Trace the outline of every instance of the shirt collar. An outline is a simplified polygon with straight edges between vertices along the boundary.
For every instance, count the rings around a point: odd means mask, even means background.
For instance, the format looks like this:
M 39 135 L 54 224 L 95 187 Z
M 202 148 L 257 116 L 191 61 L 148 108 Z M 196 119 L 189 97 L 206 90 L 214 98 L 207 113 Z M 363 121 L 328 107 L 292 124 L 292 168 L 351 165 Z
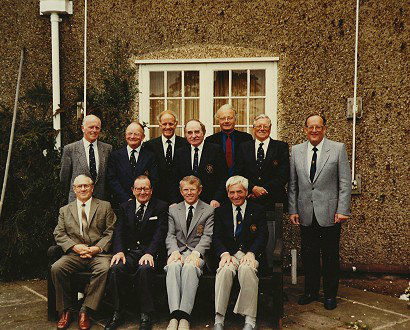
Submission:
M 247 200 L 245 200 L 243 204 L 240 206 L 241 210 L 241 214 L 242 213 L 245 211 L 247 203 Z M 237 208 L 238 207 L 233 204 L 231 204 L 232 206 L 233 212 L 236 212 Z
M 135 198 L 136 204 L 136 210 L 137 212 L 140 207 L 141 203 L 136 199 Z M 149 201 L 148 201 L 144 204 L 145 206 L 144 212 L 145 211 L 149 203 Z
M 127 150 L 129 156 L 134 149 L 133 149 L 128 145 L 127 144 Z M 141 145 L 134 150 L 139 154 L 140 151 L 142 146 L 142 142 Z
M 263 141 L 261 141 L 256 138 L 255 139 L 255 143 L 259 148 L 260 143 L 263 143 L 263 146 L 267 146 L 269 143 L 270 139 L 269 137 Z
M 324 137 L 322 140 L 316 147 L 318 150 L 316 151 L 320 152 L 323 146 L 324 141 Z M 313 146 L 310 142 L 309 140 L 308 143 L 308 150 L 312 150 L 315 146 Z
M 199 150 L 199 152 L 203 152 L 202 151 L 204 145 L 204 141 L 202 141 L 202 143 L 197 147 Z M 191 151 L 194 151 L 195 148 L 192 144 L 191 147 Z
M 84 203 L 86 207 L 89 207 L 91 203 L 92 199 L 92 197 L 89 199 Z M 82 202 L 78 199 L 76 199 L 77 203 L 77 207 L 80 208 L 82 206 L 83 202 Z
M 87 148 L 89 147 L 91 143 L 83 137 L 82 139 L 83 141 L 83 143 L 86 149 Z M 97 146 L 97 140 L 96 140 L 92 143 L 94 145 L 92 146 Z
M 192 203 L 193 209 L 194 212 L 196 208 L 199 201 L 199 198 L 193 205 Z M 184 201 L 186 209 L 187 211 L 191 205 L 189 204 L 185 201 Z
M 168 138 L 164 137 L 164 135 L 161 135 L 161 137 L 163 145 L 167 145 L 167 142 Z M 175 134 L 170 138 L 169 139 L 170 141 L 171 139 L 172 144 L 175 145 L 175 141 L 176 139 Z

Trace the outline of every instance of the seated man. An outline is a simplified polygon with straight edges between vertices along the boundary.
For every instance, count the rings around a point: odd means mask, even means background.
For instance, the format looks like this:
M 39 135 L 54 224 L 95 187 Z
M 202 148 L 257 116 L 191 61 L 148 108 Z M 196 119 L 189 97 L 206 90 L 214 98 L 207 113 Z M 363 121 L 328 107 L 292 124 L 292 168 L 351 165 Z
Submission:
M 120 296 L 129 288 L 129 276 L 133 275 L 138 288 L 141 313 L 140 328 L 146 330 L 151 328 L 151 315 L 154 311 L 153 291 L 154 269 L 154 259 L 159 248 L 164 242 L 167 231 L 167 220 L 168 204 L 164 202 L 151 197 L 153 190 L 149 179 L 145 174 L 136 178 L 132 189 L 135 199 L 121 204 L 114 232 L 113 243 L 113 251 L 114 255 L 111 261 L 111 266 L 109 278 L 109 286 L 112 296 L 115 311 L 111 321 L 105 328 L 111 330 L 117 328 L 121 320 L 120 316 L 121 302 Z
M 92 271 L 92 276 L 85 294 L 84 302 L 79 312 L 78 323 L 80 329 L 90 329 L 90 323 L 88 315 L 89 309 L 97 310 L 104 293 L 110 262 L 111 255 L 107 253 L 110 249 L 114 225 L 116 218 L 109 203 L 92 197 L 94 187 L 91 178 L 85 175 L 79 175 L 74 179 L 73 189 L 76 195 L 76 200 L 61 208 L 59 214 L 58 223 L 54 231 L 55 242 L 61 246 L 65 254 L 51 266 L 51 275 L 56 291 L 56 306 L 58 311 L 62 312 L 61 317 L 57 325 L 57 329 L 65 329 L 69 327 L 74 309 L 75 303 L 71 289 L 70 282 L 72 274 L 83 271 Z
M 241 176 L 233 176 L 227 180 L 226 185 L 228 196 L 231 202 L 215 210 L 215 226 L 213 240 L 216 255 L 220 258 L 219 266 L 217 270 L 215 286 L 215 308 L 216 312 L 214 330 L 223 330 L 225 316 L 233 280 L 237 271 L 240 287 L 240 291 L 233 312 L 245 316 L 245 323 L 244 330 L 250 330 L 255 328 L 256 322 L 258 291 L 258 284 L 257 269 L 259 264 L 257 260 L 266 247 L 268 235 L 264 207 L 250 201 L 245 201 L 248 194 L 248 180 Z
M 180 191 L 184 199 L 184 201 L 170 207 L 168 217 L 168 234 L 166 240 L 166 245 L 169 257 L 166 265 L 164 269 L 167 271 L 166 282 L 169 308 L 171 313 L 171 320 L 166 330 L 189 330 L 189 318 L 194 304 L 197 287 L 204 263 L 203 257 L 206 251 L 210 248 L 212 237 L 214 213 L 214 208 L 198 199 L 202 189 L 201 181 L 196 176 L 187 176 L 182 179 L 180 183 Z

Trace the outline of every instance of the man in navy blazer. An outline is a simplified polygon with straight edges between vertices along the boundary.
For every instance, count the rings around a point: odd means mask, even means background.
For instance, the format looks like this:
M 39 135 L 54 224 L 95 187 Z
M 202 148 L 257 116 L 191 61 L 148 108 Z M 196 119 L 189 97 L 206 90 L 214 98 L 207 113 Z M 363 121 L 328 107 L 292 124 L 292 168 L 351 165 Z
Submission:
M 285 209 L 287 206 L 287 197 L 285 187 L 288 182 L 289 176 L 289 152 L 287 143 L 270 138 L 271 126 L 271 120 L 267 115 L 261 114 L 256 117 L 253 125 L 255 140 L 242 143 L 240 147 L 239 156 L 239 160 L 236 173 L 249 179 L 249 197 L 252 201 L 265 206 L 267 210 L 274 210 L 274 203 L 284 203 Z
M 202 183 L 201 201 L 209 204 L 214 207 L 218 207 L 226 200 L 225 185 L 228 171 L 224 155 L 221 147 L 211 143 L 204 143 L 205 127 L 199 120 L 194 119 L 187 122 L 185 129 L 186 138 L 189 144 L 177 150 L 176 149 L 173 166 L 174 180 L 172 190 L 172 203 L 180 202 L 182 199 L 179 188 L 179 181 L 186 176 L 193 175 L 199 178 Z
M 258 296 L 258 279 L 257 274 L 258 260 L 267 245 L 268 233 L 264 206 L 246 200 L 248 193 L 248 180 L 241 176 L 233 176 L 226 181 L 226 188 L 230 202 L 215 210 L 215 215 L 213 239 L 213 245 L 217 258 L 221 258 L 218 266 L 215 285 L 215 330 L 222 330 L 224 325 L 224 319 L 234 278 L 237 272 L 241 289 L 238 296 L 234 310 L 235 313 L 245 316 L 245 325 L 243 329 L 254 329 L 256 325 L 257 304 Z
M 221 146 L 224 152 L 228 168 L 228 175 L 229 177 L 233 175 L 235 171 L 235 164 L 237 163 L 239 147 L 241 143 L 253 140 L 252 135 L 248 133 L 236 130 L 235 128 L 236 116 L 236 112 L 233 108 L 231 104 L 225 104 L 219 108 L 215 116 L 219 123 L 221 131 L 209 136 L 205 139 L 205 143 L 213 143 Z
M 127 146 L 111 153 L 108 161 L 107 178 L 113 199 L 113 204 L 116 206 L 133 198 L 133 196 L 131 188 L 136 177 L 140 175 L 144 175 L 148 176 L 155 192 L 158 181 L 158 173 L 157 166 L 154 154 L 141 144 L 145 137 L 143 126 L 139 123 L 133 122 L 127 127 L 125 135 Z
M 183 146 L 188 144 L 186 139 L 176 135 L 175 132 L 178 122 L 176 114 L 170 110 L 165 110 L 158 115 L 159 126 L 162 132 L 161 136 L 147 141 L 144 145 L 155 154 L 158 167 L 159 181 L 155 196 L 160 199 L 169 203 L 171 202 L 171 197 L 170 190 L 172 186 L 172 167 L 174 158 L 175 150 Z
M 141 314 L 140 329 L 150 329 L 154 310 L 153 296 L 154 260 L 160 248 L 164 246 L 164 242 L 167 231 L 168 212 L 168 204 L 152 197 L 152 189 L 149 178 L 144 175 L 136 177 L 132 190 L 135 198 L 120 205 L 119 217 L 114 230 L 113 241 L 113 251 L 114 255 L 112 259 L 109 277 L 109 286 L 112 295 L 115 313 L 105 329 L 116 329 L 121 321 L 121 295 L 125 292 L 130 275 L 134 275 L 135 284 L 138 288 Z

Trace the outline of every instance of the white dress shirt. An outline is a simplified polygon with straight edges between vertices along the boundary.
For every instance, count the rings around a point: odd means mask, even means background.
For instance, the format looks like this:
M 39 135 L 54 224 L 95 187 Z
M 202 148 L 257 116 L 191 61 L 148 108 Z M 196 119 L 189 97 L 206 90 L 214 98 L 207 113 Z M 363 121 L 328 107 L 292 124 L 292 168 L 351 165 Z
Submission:
M 233 234 L 235 235 L 237 224 L 236 218 L 238 213 L 237 208 L 238 207 L 233 204 L 232 203 L 233 217 L 233 223 L 234 229 Z M 244 219 L 245 212 L 247 203 L 246 199 L 243 204 L 240 206 L 241 210 L 242 219 Z
M 139 203 L 139 202 L 136 198 L 136 206 L 135 213 L 137 213 L 140 207 L 141 203 Z M 147 207 L 149 203 L 149 202 L 148 200 L 145 204 L 144 202 L 145 208 L 144 206 L 144 211 L 142 216 L 142 220 L 147 209 Z
M 83 236 L 82 219 L 82 206 L 83 202 L 79 201 L 81 200 L 76 199 L 77 205 L 78 217 L 80 229 L 80 235 Z M 88 225 L 90 222 L 89 216 L 90 212 L 90 209 L 92 198 L 92 197 L 84 203 L 85 205 L 85 211 Z
M 84 138 L 82 138 L 85 150 L 86 158 L 88 167 L 90 167 L 89 152 L 90 145 L 91 143 Z M 94 154 L 96 163 L 96 169 L 98 175 L 99 165 L 99 156 L 97 144 L 97 140 L 92 143 L 93 145 Z
M 308 173 L 310 173 L 310 171 L 312 159 L 314 152 L 313 150 L 314 146 L 309 142 L 308 141 L 307 157 Z M 318 168 L 318 164 L 320 159 L 321 149 L 322 151 L 324 139 L 322 139 L 322 141 L 315 147 L 318 149 L 316 153 L 317 153 L 316 169 Z
M 161 140 L 162 140 L 164 155 L 166 159 L 166 154 L 168 146 L 167 140 L 169 140 L 171 141 L 172 153 L 172 157 L 173 159 L 175 148 L 175 143 L 176 139 L 175 134 L 169 139 L 168 139 L 162 135 L 161 136 Z
M 136 153 L 134 154 L 135 156 L 136 164 L 138 161 L 138 159 L 141 148 L 142 145 L 141 145 L 135 149 Z M 130 161 L 131 155 L 131 153 L 133 149 L 129 146 L 127 145 L 128 158 Z
M 197 148 L 199 149 L 198 152 L 198 165 L 199 167 L 202 152 L 204 144 L 204 140 Z M 191 146 L 191 168 L 193 169 L 194 158 L 195 150 L 196 146 L 195 148 L 192 144 Z
M 264 158 L 266 158 L 267 150 L 269 145 L 270 139 L 269 137 L 263 141 L 259 141 L 258 139 L 255 139 L 255 159 L 258 159 L 258 150 L 260 143 L 263 143 L 263 145 L 262 147 L 264 151 Z

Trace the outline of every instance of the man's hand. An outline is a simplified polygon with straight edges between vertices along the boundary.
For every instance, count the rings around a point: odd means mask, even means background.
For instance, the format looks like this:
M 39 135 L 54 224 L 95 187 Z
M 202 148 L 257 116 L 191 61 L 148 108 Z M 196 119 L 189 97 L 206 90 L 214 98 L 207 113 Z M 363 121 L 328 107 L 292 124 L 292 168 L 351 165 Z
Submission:
M 152 267 L 154 267 L 154 260 L 153 256 L 149 254 L 146 254 L 142 256 L 139 261 L 139 265 L 149 264 Z
M 89 247 L 87 245 L 83 244 L 77 244 L 73 246 L 72 249 L 74 252 L 80 255 L 84 253 L 88 253 L 89 251 Z
M 293 225 L 300 225 L 299 218 L 299 214 L 290 214 L 289 216 L 290 220 Z
M 170 263 L 175 262 L 179 260 L 182 262 L 182 255 L 178 252 L 180 251 L 174 251 L 169 257 L 167 263 L 167 265 L 172 264 Z
M 222 268 L 226 263 L 229 267 L 229 264 L 233 262 L 233 257 L 228 253 L 230 252 L 226 252 L 222 254 L 221 259 L 219 263 L 219 268 Z
M 250 252 L 247 252 L 242 258 L 240 261 L 240 264 L 244 264 L 254 267 L 252 268 L 256 268 L 256 261 L 254 253 Z
M 268 194 L 267 190 L 265 188 L 258 186 L 254 186 L 252 190 L 252 194 L 256 197 L 254 198 L 259 198 L 261 196 Z
M 220 203 L 219 202 L 215 200 L 211 200 L 210 205 L 211 206 L 215 208 L 216 208 L 220 207 Z
M 125 254 L 123 252 L 119 252 L 113 256 L 111 260 L 110 267 L 115 263 L 115 264 L 119 264 L 118 263 L 121 259 L 124 265 L 126 262 Z
M 334 219 L 334 223 L 341 223 L 347 220 L 348 220 L 349 216 L 344 215 L 342 214 L 336 213 Z
M 194 250 L 184 261 L 184 263 L 194 263 L 195 266 L 199 268 L 200 266 L 200 258 L 196 252 L 195 254 Z

